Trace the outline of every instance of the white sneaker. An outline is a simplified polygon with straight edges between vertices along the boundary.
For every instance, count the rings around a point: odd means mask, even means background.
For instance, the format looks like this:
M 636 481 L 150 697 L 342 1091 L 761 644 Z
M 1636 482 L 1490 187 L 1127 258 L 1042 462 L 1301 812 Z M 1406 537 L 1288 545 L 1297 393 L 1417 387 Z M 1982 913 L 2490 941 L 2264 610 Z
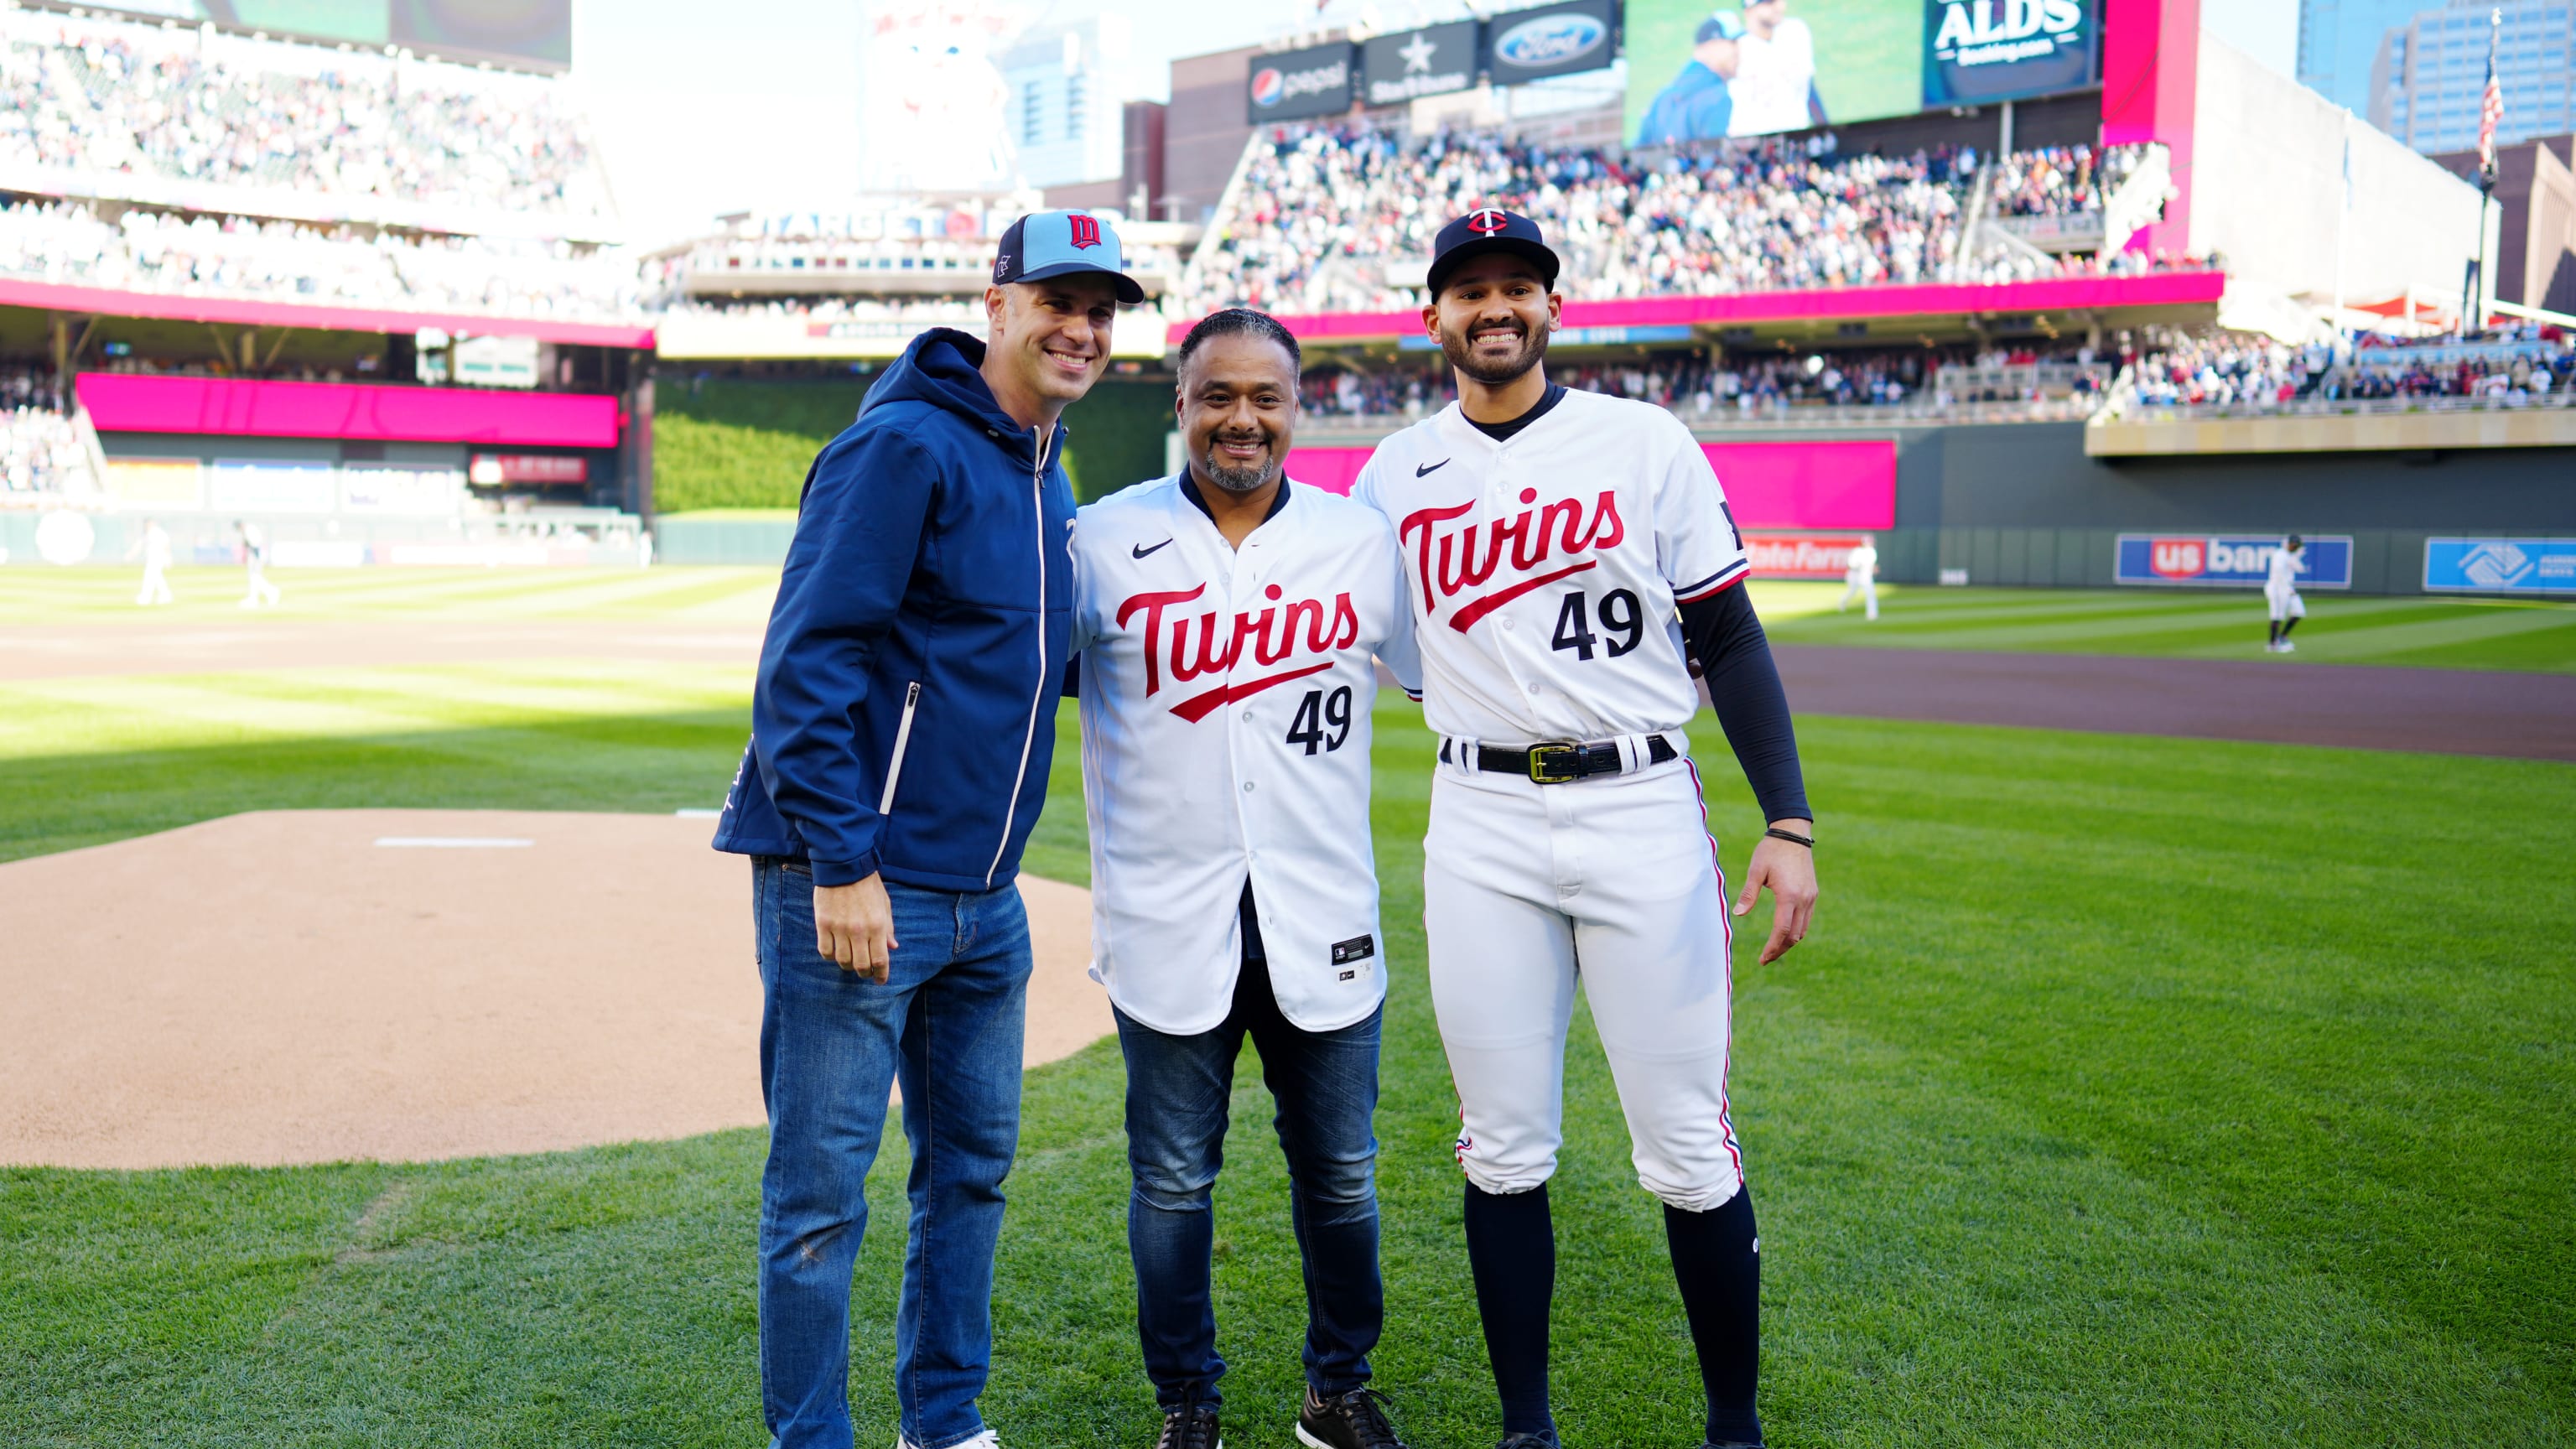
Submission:
M 2279 652 L 2286 653 L 2295 652 L 2296 647 L 2294 641 L 2288 640 L 2283 640 L 2279 646 Z
M 953 1449 L 1000 1449 L 997 1432 L 989 1428 L 978 1436 L 951 1447 Z M 917 1449 L 917 1447 L 899 1433 L 896 1449 Z

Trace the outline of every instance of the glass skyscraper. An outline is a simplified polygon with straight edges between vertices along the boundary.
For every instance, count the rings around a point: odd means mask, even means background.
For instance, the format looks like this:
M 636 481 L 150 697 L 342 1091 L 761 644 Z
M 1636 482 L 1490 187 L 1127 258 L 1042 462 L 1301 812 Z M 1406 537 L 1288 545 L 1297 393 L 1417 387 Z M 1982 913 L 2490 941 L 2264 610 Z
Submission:
M 2502 11 L 2496 57 L 2504 110 L 2495 139 L 2500 147 L 2537 136 L 2567 133 L 2576 122 L 2576 52 L 2571 52 L 2571 0 L 2456 0 L 2449 6 L 2420 12 L 2385 35 L 2372 69 L 2371 105 L 2366 113 L 2373 125 L 2424 153 L 2458 152 L 2476 147 L 2487 71 L 2491 12 Z

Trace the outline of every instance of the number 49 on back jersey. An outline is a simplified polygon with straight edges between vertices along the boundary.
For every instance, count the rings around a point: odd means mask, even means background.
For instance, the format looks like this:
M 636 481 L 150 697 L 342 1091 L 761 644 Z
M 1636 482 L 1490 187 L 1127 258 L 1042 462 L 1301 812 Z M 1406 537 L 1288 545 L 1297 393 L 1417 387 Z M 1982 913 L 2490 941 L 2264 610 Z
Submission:
M 1742 540 L 1707 457 L 1677 418 L 1646 403 L 1569 390 L 1554 407 L 1507 440 L 1497 441 L 1470 424 L 1456 404 L 1380 443 L 1352 494 L 1385 514 L 1396 531 L 1417 628 L 1427 723 L 1441 735 L 1505 745 L 1680 731 L 1698 708 L 1675 607 L 1741 582 L 1749 567 Z

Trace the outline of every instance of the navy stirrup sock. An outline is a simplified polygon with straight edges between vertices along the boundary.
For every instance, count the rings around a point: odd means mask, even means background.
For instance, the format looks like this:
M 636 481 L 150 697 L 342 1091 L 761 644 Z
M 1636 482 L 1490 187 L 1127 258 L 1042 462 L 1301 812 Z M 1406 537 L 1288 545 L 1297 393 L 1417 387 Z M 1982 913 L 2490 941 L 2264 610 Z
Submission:
M 1470 1182 L 1465 1187 L 1465 1225 L 1475 1290 L 1488 1351 L 1501 1402 L 1505 1434 L 1554 1434 L 1548 1403 L 1549 1318 L 1555 1271 L 1553 1230 L 1546 1187 L 1509 1195 L 1488 1194 Z
M 1723 1204 L 1702 1214 L 1665 1206 L 1664 1213 L 1673 1266 L 1696 1348 L 1708 1402 L 1707 1437 L 1712 1444 L 1763 1442 L 1755 1404 L 1759 1334 L 1759 1277 L 1758 1230 L 1748 1185 Z

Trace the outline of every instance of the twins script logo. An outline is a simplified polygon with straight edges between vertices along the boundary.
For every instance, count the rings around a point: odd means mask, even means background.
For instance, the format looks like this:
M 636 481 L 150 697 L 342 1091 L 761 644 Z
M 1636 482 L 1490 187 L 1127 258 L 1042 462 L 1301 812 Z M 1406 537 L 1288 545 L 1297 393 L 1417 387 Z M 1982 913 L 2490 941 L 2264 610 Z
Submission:
M 1560 499 L 1534 510 L 1528 507 L 1506 519 L 1470 523 L 1450 532 L 1436 526 L 1474 510 L 1475 502 L 1416 511 L 1402 520 L 1399 537 L 1414 548 L 1425 613 L 1436 614 L 1444 601 L 1459 601 L 1447 624 L 1463 634 L 1490 612 L 1535 589 L 1598 566 L 1598 558 L 1586 558 L 1533 574 L 1558 557 L 1569 558 L 1617 546 L 1625 537 L 1614 490 L 1600 492 L 1587 523 L 1581 499 Z M 1461 601 L 1461 596 L 1482 589 L 1502 572 L 1507 546 L 1512 578 L 1503 586 Z M 1523 489 L 1518 501 L 1529 506 L 1537 501 L 1536 489 Z
M 1075 213 L 1068 216 L 1071 246 L 1077 250 L 1099 246 L 1102 241 L 1098 219 L 1086 214 Z
M 1243 657 L 1248 644 L 1253 662 L 1265 668 L 1285 664 L 1296 654 L 1326 654 L 1353 646 L 1359 635 L 1358 620 L 1348 591 L 1337 594 L 1328 619 L 1324 603 L 1306 598 L 1278 607 L 1284 591 L 1274 583 L 1264 593 L 1274 604 L 1255 613 L 1237 613 L 1227 625 L 1213 609 L 1192 615 L 1178 607 L 1199 599 L 1208 587 L 1203 583 L 1186 590 L 1139 593 L 1120 604 L 1114 618 L 1122 629 L 1141 611 L 1145 616 L 1144 641 L 1148 698 L 1160 693 L 1166 668 L 1174 684 L 1187 684 L 1202 678 L 1218 679 L 1217 686 L 1172 704 L 1171 713 L 1194 724 L 1225 704 L 1237 702 L 1277 685 L 1331 669 L 1331 658 L 1240 682 L 1222 683 Z

